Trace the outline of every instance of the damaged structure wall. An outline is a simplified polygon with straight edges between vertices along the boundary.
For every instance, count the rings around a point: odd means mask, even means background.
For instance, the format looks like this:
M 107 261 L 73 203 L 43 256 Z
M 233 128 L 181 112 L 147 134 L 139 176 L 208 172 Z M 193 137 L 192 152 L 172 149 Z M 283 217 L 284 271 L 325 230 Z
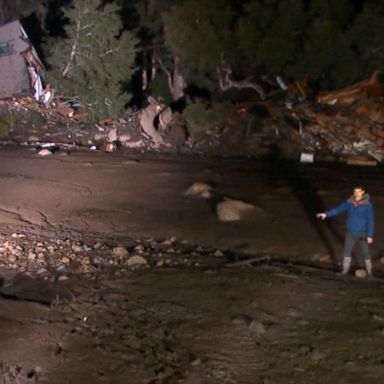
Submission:
M 20 22 L 16 21 L 0 26 L 0 66 L 1 70 L 0 83 L 0 99 L 11 98 L 15 96 L 25 96 L 32 95 L 36 92 L 33 89 L 30 74 L 28 67 L 32 68 L 40 77 L 42 66 L 41 61 L 39 60 L 35 51 L 29 42 L 26 34 Z M 33 59 L 29 64 L 27 61 L 28 57 Z M 35 65 L 32 63 L 37 63 L 39 68 Z M 28 55 L 24 54 L 28 51 Z

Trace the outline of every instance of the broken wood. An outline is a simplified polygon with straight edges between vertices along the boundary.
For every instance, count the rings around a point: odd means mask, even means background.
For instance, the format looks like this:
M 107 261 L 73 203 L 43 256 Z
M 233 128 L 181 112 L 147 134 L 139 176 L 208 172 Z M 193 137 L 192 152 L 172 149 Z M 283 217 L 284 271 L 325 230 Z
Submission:
M 348 165 L 365 166 L 377 166 L 377 161 L 371 159 L 365 158 L 364 159 L 360 158 L 349 158 L 346 160 L 346 164 Z

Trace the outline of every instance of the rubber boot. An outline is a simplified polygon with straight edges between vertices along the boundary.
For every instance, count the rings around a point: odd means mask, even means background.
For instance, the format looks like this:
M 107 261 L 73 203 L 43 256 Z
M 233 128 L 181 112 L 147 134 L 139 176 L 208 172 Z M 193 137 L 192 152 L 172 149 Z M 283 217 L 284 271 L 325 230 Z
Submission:
M 350 269 L 352 258 L 350 257 L 344 257 L 343 260 L 342 270 L 341 274 L 343 275 L 347 275 Z
M 372 264 L 371 260 L 365 260 L 364 263 L 365 263 L 365 267 L 367 274 L 367 275 L 369 278 L 372 277 Z

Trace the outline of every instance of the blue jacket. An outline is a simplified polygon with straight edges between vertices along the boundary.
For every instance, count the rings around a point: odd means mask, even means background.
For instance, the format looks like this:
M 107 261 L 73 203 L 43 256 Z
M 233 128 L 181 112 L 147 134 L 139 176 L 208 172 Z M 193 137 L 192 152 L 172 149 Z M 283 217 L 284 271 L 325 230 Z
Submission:
M 361 202 L 357 204 L 354 199 L 353 196 L 336 207 L 325 212 L 328 217 L 332 217 L 342 213 L 346 212 L 347 216 L 346 222 L 347 230 L 350 234 L 369 237 L 373 237 L 374 227 L 374 222 L 373 207 L 369 200 L 369 195 L 365 194 Z

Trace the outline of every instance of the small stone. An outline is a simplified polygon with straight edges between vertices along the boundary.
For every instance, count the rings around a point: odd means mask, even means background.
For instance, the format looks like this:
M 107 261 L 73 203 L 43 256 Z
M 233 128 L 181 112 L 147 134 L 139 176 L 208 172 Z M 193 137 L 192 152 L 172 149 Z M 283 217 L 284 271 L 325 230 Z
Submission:
M 125 247 L 119 246 L 114 248 L 113 249 L 113 254 L 117 257 L 122 258 L 126 257 L 129 253 L 127 249 Z
M 196 182 L 190 186 L 185 192 L 185 195 L 190 196 L 201 196 L 202 193 L 206 191 L 211 191 L 212 189 L 213 188 L 209 185 L 205 183 L 200 182 Z
M 363 269 L 357 269 L 355 272 L 355 276 L 358 278 L 365 278 L 367 275 L 365 270 Z
M 61 273 L 65 271 L 65 266 L 63 265 L 59 265 L 56 267 L 56 271 L 59 273 Z
M 52 153 L 49 149 L 43 149 L 39 151 L 38 154 L 40 156 L 45 157 L 53 154 Z
M 65 264 L 69 264 L 71 261 L 71 259 L 67 256 L 65 256 L 61 258 L 61 263 Z
M 34 252 L 29 252 L 28 255 L 28 259 L 29 261 L 33 261 L 36 260 L 37 256 Z
M 45 268 L 41 268 L 37 270 L 36 273 L 38 276 L 41 276 L 47 273 L 49 271 Z
M 73 244 L 72 247 L 71 247 L 74 252 L 79 253 L 83 251 L 83 247 L 79 245 L 75 244 Z
M 69 280 L 69 277 L 65 275 L 62 275 L 58 277 L 58 281 L 61 282 Z
M 15 263 L 17 260 L 18 259 L 16 255 L 15 254 L 11 254 L 8 259 L 9 262 L 11 263 Z
M 214 252 L 214 256 L 219 258 L 223 257 L 223 252 L 219 251 L 221 250 L 217 250 Z
M 140 267 L 144 267 L 148 266 L 148 264 L 146 260 L 142 257 L 137 255 L 130 257 L 127 262 L 127 266 L 135 268 Z
M 249 325 L 249 329 L 252 334 L 257 337 L 259 337 L 265 334 L 266 332 L 265 326 L 260 322 L 253 319 Z
M 200 365 L 202 364 L 202 360 L 199 358 L 197 358 L 191 362 L 191 366 L 195 367 Z

